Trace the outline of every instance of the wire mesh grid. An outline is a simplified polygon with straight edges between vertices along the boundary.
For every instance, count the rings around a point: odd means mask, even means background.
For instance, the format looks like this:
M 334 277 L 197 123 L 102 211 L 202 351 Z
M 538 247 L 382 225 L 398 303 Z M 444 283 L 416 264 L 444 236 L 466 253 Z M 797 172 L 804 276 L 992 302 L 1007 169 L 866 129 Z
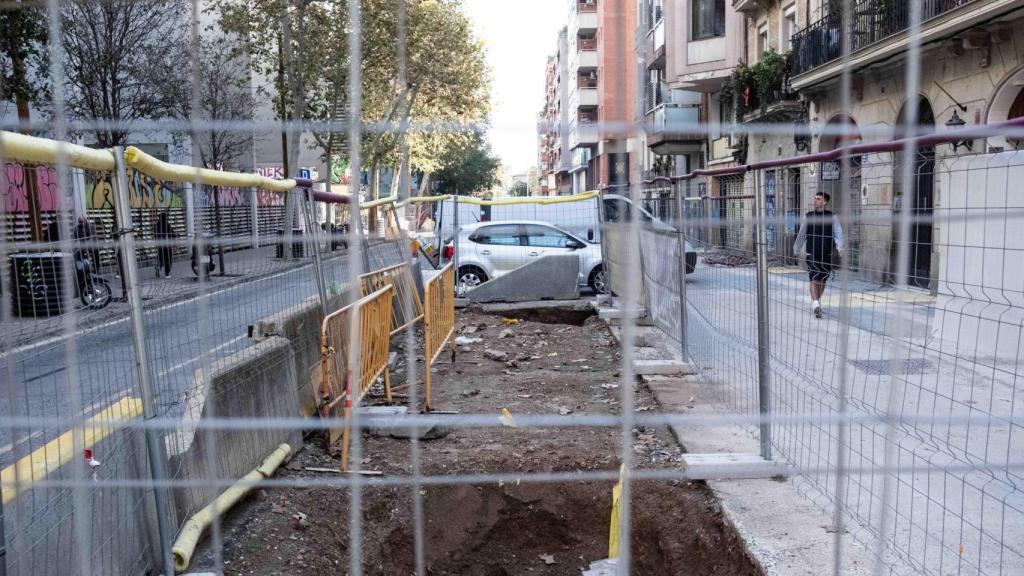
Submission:
M 312 199 L 307 186 L 285 192 L 203 182 L 203 174 L 172 181 L 126 166 L 117 147 L 105 169 L 77 166 L 70 127 L 105 149 L 127 119 L 86 114 L 61 76 L 80 46 L 67 44 L 60 4 L 3 6 L 6 14 L 35 9 L 54 36 L 40 76 L 51 75 L 54 126 L 39 127 L 57 144 L 53 162 L 4 158 L 3 312 L 4 428 L 0 431 L 5 569 L 12 574 L 139 573 L 172 569 L 171 543 L 210 504 L 213 568 L 227 572 L 218 495 L 236 483 L 285 490 L 324 485 L 348 500 L 349 573 L 363 573 L 364 496 L 380 486 L 402 486 L 413 507 L 412 547 L 416 574 L 427 574 L 428 545 L 422 498 L 424 486 L 513 482 L 621 481 L 620 574 L 631 570 L 633 483 L 646 479 L 688 479 L 686 469 L 635 467 L 633 426 L 681 421 L 697 426 L 739 422 L 760 433 L 762 449 L 794 466 L 796 487 L 836 518 L 837 543 L 849 532 L 875 552 L 875 573 L 1014 574 L 1024 569 L 1024 501 L 1018 488 L 1021 426 L 1017 386 L 1023 294 L 1016 259 L 1020 211 L 1013 184 L 1024 169 L 1016 152 L 948 153 L 949 143 L 907 141 L 906 150 L 868 151 L 842 157 L 671 178 L 657 185 L 609 185 L 602 195 L 562 205 L 426 202 L 392 235 L 393 207 L 361 209 L 358 193 L 344 207 Z M 614 293 L 627 310 L 640 307 L 698 369 L 726 420 L 669 413 L 654 417 L 634 411 L 633 366 L 636 318 L 627 312 L 621 330 L 618 411 L 610 415 L 519 416 L 508 442 L 569 427 L 607 428 L 622 435 L 607 446 L 615 464 L 591 471 L 423 470 L 418 431 L 442 422 L 418 413 L 417 371 L 431 368 L 420 360 L 417 329 L 402 334 L 410 410 L 405 417 L 376 418 L 355 412 L 346 424 L 358 431 L 374 426 L 411 430 L 406 473 L 382 479 L 354 475 L 316 481 L 245 476 L 285 443 L 296 450 L 305 431 L 338 427 L 338 420 L 302 418 L 318 411 L 319 326 L 324 315 L 358 299 L 358 276 L 409 261 L 408 220 L 434 219 L 439 268 L 452 259 L 460 292 L 555 250 L 578 253 L 580 286 Z M 348 51 L 333 82 L 332 118 L 320 124 L 292 111 L 283 131 L 295 151 L 301 132 L 344 141 L 352 175 L 362 173 L 363 142 L 389 130 L 409 131 L 409 117 L 395 122 L 408 92 L 388 112 L 363 99 L 362 22 L 393 31 L 398 83 L 407 84 L 408 14 L 425 19 L 422 7 L 351 1 L 316 16 L 348 20 Z M 863 2 L 845 2 L 801 37 L 815 47 L 813 67 L 849 57 L 854 48 L 845 19 L 881 38 L 908 28 L 905 93 L 920 85 L 921 24 L 967 2 L 912 4 L 884 29 L 862 21 Z M 195 111 L 184 120 L 150 119 L 147 128 L 198 135 L 222 124 L 239 134 L 267 127 L 248 118 L 204 119 Z M 283 61 L 301 62 L 304 38 L 291 38 L 305 2 L 280 10 L 280 45 Z M 459 135 L 473 122 L 457 116 L 425 119 L 423 134 Z M 443 419 L 445 425 L 473 428 L 510 427 L 494 414 L 463 414 Z M 599 128 L 605 136 L 643 134 L 645 124 L 609 115 Z M 723 123 L 679 120 L 678 131 L 721 137 Z M 514 247 L 498 271 L 472 259 L 498 247 Z M 828 193 L 837 226 L 808 214 L 821 193 Z M 203 18 L 198 5 L 173 7 L 195 36 Z M 191 49 L 191 99 L 200 99 L 200 50 Z M 774 134 L 777 124 L 746 124 L 747 139 Z M 842 110 L 851 109 L 851 72 L 842 72 Z M 718 33 L 714 8 L 693 28 Z M 837 260 L 819 260 L 819 240 L 826 235 Z M 355 433 L 350 462 L 362 462 L 362 434 Z M 1015 124 L 975 138 L 1018 136 Z M 23 318 L 24 306 L 45 308 L 45 318 Z M 598 87 L 598 72 L 587 73 L 578 88 Z M 610 26 L 624 38 L 632 35 L 624 18 Z M 350 347 L 349 367 L 359 372 L 358 346 Z M 808 295 L 809 283 L 827 281 L 824 293 Z M 286 69 L 293 90 L 308 78 Z M 913 137 L 922 128 L 909 121 L 899 134 Z M 591 12 L 595 2 L 573 3 L 574 12 Z M 861 137 L 844 124 L 837 135 Z M 837 550 L 834 574 L 846 568 Z M 290 402 L 259 403 L 267 395 Z

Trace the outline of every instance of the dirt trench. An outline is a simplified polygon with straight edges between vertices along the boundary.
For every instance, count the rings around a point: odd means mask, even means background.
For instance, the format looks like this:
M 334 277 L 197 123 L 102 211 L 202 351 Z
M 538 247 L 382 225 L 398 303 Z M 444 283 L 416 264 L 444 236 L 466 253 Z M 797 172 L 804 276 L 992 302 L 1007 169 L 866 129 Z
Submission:
M 484 576 L 580 574 L 590 563 L 607 557 L 612 482 L 548 482 L 483 483 L 421 487 L 427 574 Z M 508 324 L 501 318 L 472 310 L 460 312 L 457 319 L 460 335 L 483 340 L 460 348 L 456 364 L 443 357 L 435 369 L 435 408 L 464 414 L 499 414 L 504 407 L 512 414 L 616 414 L 619 406 L 618 347 L 604 325 L 594 317 L 558 316 L 558 312 L 517 313 L 518 323 Z M 225 574 L 348 574 L 350 544 L 348 532 L 350 505 L 347 488 L 296 488 L 260 490 L 230 513 L 223 524 L 223 550 L 216 556 L 208 540 L 194 569 L 222 569 Z M 662 575 L 754 576 L 761 574 L 732 527 L 723 520 L 718 502 L 703 482 L 639 481 L 633 483 L 632 574 Z M 493 428 L 450 428 L 439 438 L 420 442 L 423 475 L 511 474 L 618 470 L 621 439 L 619 428 L 567 427 L 528 428 L 497 427 Z M 365 574 L 415 574 L 413 488 L 405 486 L 367 486 L 362 493 L 363 537 L 359 548 Z M 411 474 L 409 441 L 381 434 L 364 436 L 362 468 L 379 472 L 386 478 Z M 679 466 L 680 450 L 666 429 L 640 428 L 633 429 L 634 464 L 649 469 Z M 326 474 L 308 469 L 338 469 L 338 460 L 327 453 L 319 434 L 307 438 L 306 448 L 277 476 L 297 481 Z M 634 407 L 643 413 L 659 410 L 652 396 L 642 385 L 635 393 Z M 402 367 L 396 369 L 395 385 L 400 388 Z M 505 360 L 496 362 L 494 352 L 504 352 Z

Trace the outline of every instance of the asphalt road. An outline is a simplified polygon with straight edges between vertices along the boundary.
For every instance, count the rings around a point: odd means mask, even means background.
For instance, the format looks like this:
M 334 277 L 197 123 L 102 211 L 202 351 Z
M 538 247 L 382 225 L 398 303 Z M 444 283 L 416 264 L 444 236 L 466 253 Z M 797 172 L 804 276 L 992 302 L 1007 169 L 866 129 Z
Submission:
M 73 338 L 59 336 L 20 347 L 0 355 L 0 418 L 11 416 L 58 419 L 52 426 L 37 425 L 28 430 L 0 429 L 0 470 L 11 475 L 14 461 L 29 456 L 46 459 L 46 478 L 69 478 L 73 444 L 68 433 L 76 418 L 105 419 L 110 407 L 123 399 L 141 397 L 136 370 L 131 322 L 126 316 L 78 331 Z M 249 327 L 260 320 L 298 304 L 317 294 L 312 263 L 301 267 L 264 275 L 224 288 L 211 287 L 212 292 L 202 297 L 190 298 L 146 310 L 144 318 L 155 389 L 161 416 L 179 415 L 184 404 L 184 392 L 192 385 L 195 372 L 205 361 L 214 362 L 250 346 Z M 4 524 L 15 573 L 58 574 L 76 573 L 81 563 L 75 539 L 72 491 L 55 488 L 24 490 L 14 499 L 7 487 Z M 130 572 L 137 563 L 146 561 L 138 556 L 139 545 L 130 534 L 104 534 L 100 524 L 91 528 L 93 567 L 101 573 Z M 91 513 L 127 515 L 144 500 L 129 493 L 99 498 L 90 495 Z M 132 453 L 140 447 L 122 446 L 100 456 L 105 476 L 131 478 Z M 386 243 L 370 246 L 371 267 L 378 268 L 397 262 L 404 251 Z M 326 282 L 344 283 L 347 276 L 348 254 L 325 261 Z

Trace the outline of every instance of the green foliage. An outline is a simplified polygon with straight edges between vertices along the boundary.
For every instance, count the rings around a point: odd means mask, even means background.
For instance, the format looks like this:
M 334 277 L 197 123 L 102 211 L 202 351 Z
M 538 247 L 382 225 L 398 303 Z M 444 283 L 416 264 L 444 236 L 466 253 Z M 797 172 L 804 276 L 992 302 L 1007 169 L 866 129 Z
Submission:
M 15 4 L 5 9 L 0 9 L 0 81 L 0 100 L 43 103 L 47 100 L 48 88 L 45 77 L 46 65 L 47 19 L 43 8 L 26 4 Z
M 362 121 L 370 127 L 364 132 L 362 153 L 366 164 L 378 163 L 397 166 L 402 135 L 401 125 L 407 122 L 413 127 L 406 137 L 412 170 L 431 172 L 441 169 L 445 152 L 472 141 L 472 131 L 451 130 L 451 125 L 481 124 L 487 120 L 491 79 L 482 42 L 477 39 L 459 1 L 406 0 L 407 24 L 406 83 L 401 82 L 398 58 L 398 2 L 394 0 L 362 0 L 361 59 L 362 99 Z M 242 39 L 238 50 L 248 55 L 255 71 L 269 78 L 278 78 L 281 66 L 293 79 L 263 88 L 278 104 L 278 116 L 305 120 L 345 122 L 349 108 L 349 33 L 347 2 L 328 0 L 213 0 L 212 11 L 217 15 L 220 27 Z M 343 132 L 313 134 L 320 149 L 326 153 L 347 135 Z M 282 22 L 289 24 L 290 50 L 280 50 Z
M 720 101 L 726 104 L 735 102 L 736 120 L 740 119 L 746 113 L 759 107 L 763 110 L 776 96 L 776 92 L 782 89 L 788 67 L 788 56 L 769 50 L 752 67 L 741 63 L 737 65 L 732 74 L 722 85 Z
M 433 177 L 440 183 L 441 193 L 467 195 L 488 190 L 498 183 L 498 171 L 501 163 L 492 153 L 489 145 L 480 133 L 474 133 L 468 141 L 449 148 L 441 158 L 442 167 Z
M 781 89 L 786 71 L 786 58 L 773 50 L 769 51 L 763 54 L 757 63 L 750 69 L 757 89 L 757 97 L 763 109 L 772 98 L 773 92 Z
M 527 183 L 522 181 L 518 181 L 513 183 L 509 191 L 509 195 L 515 197 L 525 197 L 529 196 L 529 187 Z

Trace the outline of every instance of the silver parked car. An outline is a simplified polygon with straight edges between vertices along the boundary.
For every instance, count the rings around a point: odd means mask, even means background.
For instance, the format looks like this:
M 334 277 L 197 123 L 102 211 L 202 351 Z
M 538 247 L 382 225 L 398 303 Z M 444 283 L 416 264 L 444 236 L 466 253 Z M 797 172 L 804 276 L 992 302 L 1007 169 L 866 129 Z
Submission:
M 607 281 L 603 266 L 600 245 L 589 243 L 554 225 L 537 221 L 504 221 L 478 223 L 460 227 L 457 282 L 470 288 L 503 275 L 535 259 L 551 254 L 574 253 L 580 258 L 580 285 L 602 293 L 607 290 Z M 444 252 L 445 257 L 450 259 L 453 255 L 454 247 L 449 244 Z

